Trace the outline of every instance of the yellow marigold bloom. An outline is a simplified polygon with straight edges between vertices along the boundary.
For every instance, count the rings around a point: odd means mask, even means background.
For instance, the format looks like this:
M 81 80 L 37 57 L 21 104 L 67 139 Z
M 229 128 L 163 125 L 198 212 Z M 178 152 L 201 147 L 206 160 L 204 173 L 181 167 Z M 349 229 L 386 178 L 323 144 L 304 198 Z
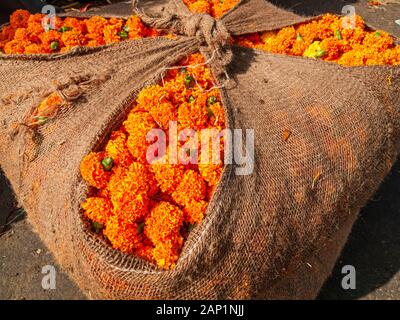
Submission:
M 86 201 L 81 205 L 83 210 L 86 217 L 91 220 L 99 223 L 105 226 L 109 218 L 112 214 L 112 206 L 111 202 L 107 199 L 99 197 L 91 197 L 86 199 Z
M 83 178 L 88 184 L 96 188 L 102 188 L 106 187 L 109 180 L 110 180 L 111 174 L 110 172 L 105 171 L 101 163 L 101 162 L 106 156 L 105 152 L 92 152 L 85 156 L 80 165 L 80 171 Z

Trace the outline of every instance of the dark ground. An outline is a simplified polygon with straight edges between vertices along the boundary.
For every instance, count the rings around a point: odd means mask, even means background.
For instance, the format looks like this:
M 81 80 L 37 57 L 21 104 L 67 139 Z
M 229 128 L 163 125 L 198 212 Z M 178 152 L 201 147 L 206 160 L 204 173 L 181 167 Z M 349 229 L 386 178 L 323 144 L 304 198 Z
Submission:
M 400 165 L 398 162 L 377 193 L 364 209 L 355 225 L 341 256 L 330 279 L 326 283 L 320 294 L 320 299 L 400 299 L 400 197 L 398 196 L 400 187 Z M 7 227 L 0 228 L 0 299 L 83 299 L 84 297 L 77 287 L 73 284 L 54 261 L 54 259 L 27 222 L 22 211 L 15 209 L 12 191 L 8 188 L 6 180 L 0 171 L 0 226 L 9 223 Z M 349 4 L 354 5 L 357 14 L 362 15 L 366 20 L 370 24 L 400 36 L 400 26 L 395 24 L 395 20 L 400 19 L 400 0 L 388 1 L 396 3 L 374 8 L 370 8 L 366 5 L 366 1 L 314 0 L 307 1 L 293 0 L 282 1 L 276 0 L 274 2 L 284 7 L 289 8 L 298 13 L 310 15 L 328 12 L 340 13 L 343 6 Z M 357 289 L 345 291 L 341 287 L 341 270 L 342 266 L 350 264 L 355 267 L 357 274 Z M 49 264 L 55 266 L 58 272 L 56 290 L 43 290 L 41 284 L 43 275 L 41 273 L 42 267 Z

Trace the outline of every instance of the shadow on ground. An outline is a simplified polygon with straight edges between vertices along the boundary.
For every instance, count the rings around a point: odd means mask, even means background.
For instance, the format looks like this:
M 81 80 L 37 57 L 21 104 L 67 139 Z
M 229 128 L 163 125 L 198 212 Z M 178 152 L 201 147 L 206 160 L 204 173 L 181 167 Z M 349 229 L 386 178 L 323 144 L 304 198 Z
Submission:
M 362 211 L 359 218 L 355 224 L 346 245 L 330 279 L 326 283 L 320 294 L 320 299 L 352 299 L 362 297 L 386 284 L 395 275 L 400 271 L 400 201 L 399 193 L 400 179 L 400 162 L 398 162 L 384 182 L 374 197 Z M 344 290 L 341 286 L 341 281 L 344 275 L 341 272 L 343 265 L 353 265 L 356 270 L 356 290 Z M 397 293 L 389 291 L 379 298 L 392 299 L 399 299 L 400 290 Z

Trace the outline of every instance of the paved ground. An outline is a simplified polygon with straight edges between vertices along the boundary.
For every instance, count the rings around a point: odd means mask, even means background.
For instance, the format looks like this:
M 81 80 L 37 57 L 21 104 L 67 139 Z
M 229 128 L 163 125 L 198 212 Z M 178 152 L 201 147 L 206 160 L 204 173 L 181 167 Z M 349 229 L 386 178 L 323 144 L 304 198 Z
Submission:
M 400 299 L 400 199 L 399 195 L 400 177 L 400 164 L 397 164 L 378 192 L 364 209 L 354 228 L 346 246 L 336 266 L 333 274 L 320 293 L 320 299 Z M 53 256 L 48 251 L 26 221 L 22 211 L 15 209 L 13 194 L 7 185 L 5 178 L 0 171 L 0 226 L 14 220 L 7 228 L 0 228 L 0 299 L 83 299 L 84 297 L 77 287 L 73 284 L 54 261 Z M 311 0 L 307 1 L 293 0 L 284 1 L 274 0 L 281 5 L 302 14 L 317 14 L 327 12 L 340 13 L 344 5 L 351 4 L 356 8 L 356 12 L 365 17 L 369 23 L 391 32 L 400 36 L 400 27 L 393 22 L 400 18 L 400 1 L 381 1 L 385 2 L 397 2 L 397 4 L 390 4 L 377 8 L 368 8 L 365 1 L 337 1 Z M 356 268 L 357 276 L 357 290 L 344 291 L 340 286 L 342 265 L 352 265 Z M 55 265 L 58 272 L 56 290 L 43 290 L 41 285 L 42 277 L 41 271 L 44 265 Z

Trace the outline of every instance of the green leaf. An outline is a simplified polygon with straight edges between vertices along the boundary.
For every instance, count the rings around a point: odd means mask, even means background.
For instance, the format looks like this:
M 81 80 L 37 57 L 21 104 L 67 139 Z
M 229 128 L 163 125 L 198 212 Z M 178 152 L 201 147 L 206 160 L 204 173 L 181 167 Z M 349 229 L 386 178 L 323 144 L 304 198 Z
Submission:
M 321 50 L 317 50 L 315 54 L 315 58 L 323 58 L 321 57 L 325 56 L 326 52 L 324 49 L 319 49 Z
M 191 87 L 194 81 L 194 78 L 191 76 L 189 75 L 185 77 L 184 82 L 185 86 L 187 87 Z
M 37 120 L 37 124 L 39 125 L 43 125 L 48 121 L 48 117 L 42 116 L 38 116 L 34 118 L 38 119 Z
M 342 40 L 342 36 L 340 30 L 336 30 L 335 33 L 335 38 L 339 40 Z
M 137 233 L 138 235 L 142 234 L 144 230 L 145 222 L 142 222 L 138 224 L 137 229 Z
M 216 97 L 215 96 L 211 96 L 209 97 L 208 97 L 207 101 L 207 105 L 212 105 L 216 103 L 218 101 Z
M 195 101 L 195 98 L 192 96 L 190 96 L 188 100 L 189 103 L 191 103 Z
M 112 168 L 114 163 L 112 158 L 110 157 L 106 157 L 108 158 L 104 158 L 101 162 L 101 164 L 104 170 L 106 171 L 110 171 Z
M 215 117 L 215 115 L 211 109 L 212 108 L 207 107 L 207 113 L 209 120 L 211 117 Z
M 50 46 L 51 50 L 55 51 L 59 49 L 59 43 L 58 41 L 55 41 L 51 42 Z
M 304 40 L 300 33 L 297 33 L 296 37 L 296 41 L 299 41 L 304 42 Z
M 124 38 L 122 39 L 127 39 L 128 37 L 129 36 L 127 32 L 123 30 L 124 31 L 121 31 L 118 33 L 119 37 Z
M 92 222 L 92 230 L 97 234 L 101 233 L 100 232 L 104 227 L 103 225 L 97 222 Z
M 58 29 L 58 31 L 62 33 L 72 30 L 72 27 L 66 26 L 64 26 Z

